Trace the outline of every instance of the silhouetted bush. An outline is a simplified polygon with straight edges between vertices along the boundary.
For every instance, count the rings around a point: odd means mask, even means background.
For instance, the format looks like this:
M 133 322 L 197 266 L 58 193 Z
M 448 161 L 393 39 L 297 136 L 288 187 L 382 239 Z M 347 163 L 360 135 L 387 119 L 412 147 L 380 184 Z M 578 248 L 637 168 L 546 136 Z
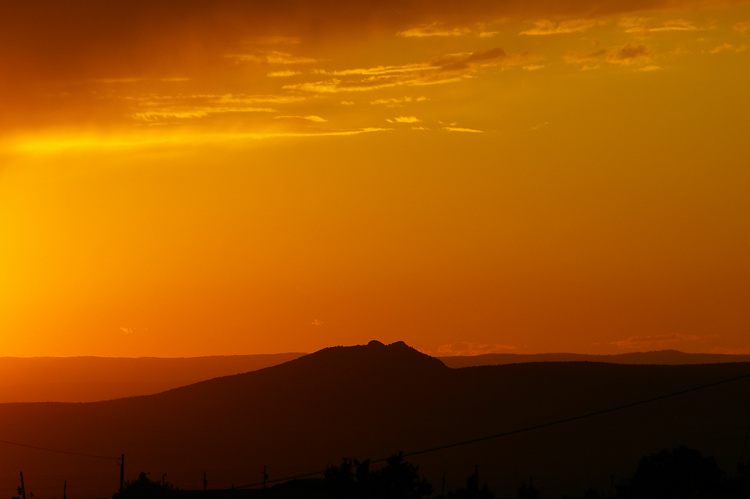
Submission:
M 175 498 L 180 495 L 180 490 L 168 482 L 162 483 L 157 481 L 153 481 L 149 479 L 146 473 L 141 472 L 136 480 L 125 482 L 122 493 L 118 492 L 113 494 L 113 499 L 147 499 L 170 498 Z
M 600 499 L 600 494 L 595 489 L 591 488 L 590 488 L 585 491 L 584 495 L 584 499 Z
M 490 492 L 487 484 L 485 483 L 483 487 L 479 488 L 479 480 L 478 473 L 476 470 L 475 473 L 471 475 L 467 478 L 467 484 L 465 488 L 460 488 L 454 491 L 449 492 L 447 496 L 450 499 L 495 499 L 495 495 Z
M 337 498 L 370 499 L 390 498 L 397 499 L 419 499 L 432 493 L 432 487 L 426 479 L 418 477 L 418 467 L 404 461 L 402 452 L 387 459 L 385 467 L 375 471 L 369 471 L 370 461 L 366 460 L 361 462 L 344 458 L 340 467 L 333 466 L 327 469 L 325 476 L 327 489 L 330 495 Z
M 670 450 L 665 449 L 658 453 L 643 457 L 633 477 L 629 493 L 629 497 L 648 499 L 678 499 L 694 497 L 706 497 L 716 494 L 719 490 L 724 473 L 718 466 L 713 456 L 704 457 L 700 451 L 683 446 Z
M 527 482 L 522 482 L 520 486 L 517 491 L 519 499 L 540 499 L 541 496 L 539 492 L 534 486 L 526 483 Z

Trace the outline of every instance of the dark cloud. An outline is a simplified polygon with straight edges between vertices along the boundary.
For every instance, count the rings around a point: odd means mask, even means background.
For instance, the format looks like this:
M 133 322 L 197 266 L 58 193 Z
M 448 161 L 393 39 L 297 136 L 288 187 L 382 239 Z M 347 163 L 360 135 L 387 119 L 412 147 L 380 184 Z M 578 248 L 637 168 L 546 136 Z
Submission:
M 564 56 L 564 60 L 569 63 L 583 63 L 598 59 L 603 56 L 607 54 L 607 49 L 600 49 L 600 50 L 589 52 L 575 52 L 569 53 Z
M 607 61 L 611 63 L 626 64 L 626 65 L 635 63 L 646 62 L 651 59 L 650 49 L 645 45 L 633 45 L 628 43 L 624 46 L 610 52 L 607 56 Z
M 434 22 L 447 27 L 490 21 L 501 17 L 526 20 L 555 15 L 592 18 L 624 13 L 705 4 L 706 0 L 469 0 L 462 2 L 443 0 L 345 0 L 277 0 L 273 2 L 254 0 L 110 0 L 38 0 L 33 2 L 1 2 L 0 7 L 0 61 L 4 68 L 13 67 L 19 78 L 68 78 L 148 76 L 156 71 L 178 73 L 215 63 L 220 55 L 237 48 L 242 40 L 299 38 L 304 42 L 379 32 L 395 32 Z M 727 0 L 720 3 L 743 3 L 747 0 Z
M 468 55 L 451 55 L 441 57 L 432 61 L 431 65 L 438 68 L 442 71 L 461 71 L 471 67 L 487 63 L 495 63 L 508 58 L 508 56 L 502 48 L 496 48 L 485 51 L 474 52 Z
M 663 9 L 680 9 L 684 7 L 746 3 L 750 0 L 470 0 L 460 2 L 453 0 L 278 0 L 36 0 L 0 2 L 0 64 L 4 74 L 0 81 L 0 129 L 15 126 L 21 122 L 48 121 L 56 112 L 64 122 L 77 113 L 90 113 L 90 108 L 78 105 L 96 93 L 97 100 L 102 97 L 102 81 L 124 81 L 133 79 L 202 78 L 207 81 L 226 81 L 230 66 L 247 68 L 244 76 L 247 85 L 253 66 L 259 67 L 256 83 L 269 72 L 277 69 L 276 61 L 283 59 L 288 65 L 315 59 L 317 44 L 351 43 L 378 34 L 395 35 L 418 26 L 438 26 L 451 32 L 500 19 L 526 21 L 557 18 L 594 19 L 613 15 Z M 507 57 L 498 48 L 449 61 L 437 66 L 445 70 L 462 70 Z M 128 114 L 125 104 L 112 102 L 119 114 Z

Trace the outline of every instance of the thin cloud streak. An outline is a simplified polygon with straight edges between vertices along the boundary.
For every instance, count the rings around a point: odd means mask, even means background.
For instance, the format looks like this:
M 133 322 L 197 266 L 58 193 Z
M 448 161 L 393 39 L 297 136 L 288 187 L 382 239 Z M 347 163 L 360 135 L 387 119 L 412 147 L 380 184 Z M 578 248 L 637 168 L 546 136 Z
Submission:
M 494 353 L 505 353 L 517 350 L 517 347 L 513 345 L 466 342 L 456 342 L 458 343 L 447 344 L 438 346 L 436 355 L 441 356 L 473 356 Z
M 654 348 L 661 349 L 667 346 L 677 343 L 703 343 L 710 339 L 717 338 L 717 335 L 686 335 L 678 333 L 669 333 L 671 334 L 653 335 L 635 335 L 623 340 L 616 341 L 609 343 L 620 349 L 633 349 Z
M 557 23 L 547 20 L 542 20 L 536 21 L 534 27 L 519 33 L 521 35 L 532 35 L 534 36 L 564 34 L 585 31 L 598 24 L 598 21 L 591 19 L 578 19 L 574 20 L 562 21 Z

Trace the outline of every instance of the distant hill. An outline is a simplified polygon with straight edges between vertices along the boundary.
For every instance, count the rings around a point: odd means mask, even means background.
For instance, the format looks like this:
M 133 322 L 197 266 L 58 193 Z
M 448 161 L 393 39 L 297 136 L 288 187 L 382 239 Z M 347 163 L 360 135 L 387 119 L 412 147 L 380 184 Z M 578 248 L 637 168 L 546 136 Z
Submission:
M 686 365 L 743 362 L 750 362 L 750 355 L 732 355 L 720 354 L 686 353 L 674 350 L 665 350 L 661 351 L 638 352 L 610 355 L 595 355 L 562 353 L 524 354 L 502 353 L 465 356 L 437 357 L 449 367 L 455 368 L 488 365 L 498 365 L 537 362 L 600 362 L 620 364 L 671 365 Z
M 283 363 L 306 354 L 300 353 L 224 356 L 189 358 L 124 358 L 78 357 L 59 358 L 51 357 L 29 358 L 0 357 L 0 403 L 13 402 L 89 402 L 152 394 L 218 377 L 248 372 Z
M 683 365 L 628 365 L 587 362 L 544 362 L 454 369 L 399 342 L 387 346 L 374 342 L 365 346 L 328 348 L 273 367 L 205 381 L 154 395 L 83 404 L 48 403 L 0 404 L 0 440 L 104 457 L 126 456 L 126 479 L 134 478 L 142 470 L 155 478 L 166 472 L 168 480 L 183 488 L 202 488 L 203 471 L 207 474 L 209 488 L 258 483 L 264 464 L 271 479 L 320 470 L 346 456 L 358 458 L 383 458 L 402 450 L 408 453 L 567 418 L 750 373 L 750 363 Z M 481 480 L 502 496 L 512 497 L 521 480 L 533 474 L 545 497 L 582 493 L 589 485 L 606 491 L 613 473 L 616 479 L 632 474 L 641 455 L 684 444 L 714 455 L 727 472 L 736 466 L 750 419 L 750 379 L 746 379 L 584 420 L 411 457 L 433 484 L 438 484 L 446 471 L 448 489 L 461 486 L 477 464 Z M 17 472 L 23 470 L 27 489 L 40 498 L 60 496 L 63 480 L 67 480 L 69 498 L 105 497 L 116 489 L 120 474 L 115 460 L 54 453 L 0 443 L 0 489 L 12 494 L 18 484 Z
M 284 363 L 307 354 L 301 353 L 222 356 L 187 358 L 106 358 L 102 357 L 36 358 L 22 358 L 0 357 L 0 403 L 17 402 L 90 402 L 153 394 L 218 377 L 244 373 Z M 690 354 L 672 350 L 630 353 L 617 355 L 594 355 L 555 353 L 543 354 L 491 354 L 471 356 L 437 357 L 450 368 L 537 362 L 562 362 L 581 361 L 626 364 L 660 364 L 669 365 L 750 362 L 750 355 Z

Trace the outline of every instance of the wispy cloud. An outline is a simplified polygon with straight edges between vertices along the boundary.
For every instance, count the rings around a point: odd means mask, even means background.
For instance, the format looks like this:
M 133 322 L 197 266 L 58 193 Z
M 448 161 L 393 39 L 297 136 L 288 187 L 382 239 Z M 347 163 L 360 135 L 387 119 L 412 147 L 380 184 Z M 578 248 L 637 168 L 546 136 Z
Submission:
M 678 333 L 670 333 L 672 334 L 654 335 L 635 335 L 623 340 L 612 342 L 609 343 L 620 349 L 651 349 L 655 348 L 660 349 L 680 343 L 702 343 L 717 337 L 717 335 L 686 335 Z
M 637 17 L 627 17 L 620 20 L 620 25 L 624 28 L 626 33 L 631 33 L 644 38 L 649 37 L 652 32 L 675 31 L 695 31 L 699 29 L 690 22 L 682 19 L 676 19 L 653 24 L 649 18 Z
M 212 114 L 235 113 L 263 113 L 276 112 L 276 110 L 271 108 L 230 107 L 220 107 L 196 107 L 182 110 L 172 108 L 158 109 L 134 113 L 131 115 L 138 120 L 150 121 L 166 119 L 189 119 L 202 118 Z
M 408 81 L 401 81 L 394 79 L 384 80 L 377 80 L 371 79 L 364 81 L 346 81 L 335 78 L 329 80 L 313 82 L 307 82 L 282 86 L 286 90 L 294 90 L 314 93 L 329 94 L 345 92 L 364 92 L 398 86 L 408 84 Z
M 747 49 L 747 46 L 743 44 L 744 45 L 735 46 L 731 44 L 727 43 L 722 43 L 724 44 L 719 45 L 713 49 L 705 51 L 710 54 L 716 54 L 722 52 L 742 52 Z
M 649 47 L 643 44 L 635 45 L 629 43 L 624 46 L 613 50 L 608 53 L 606 58 L 607 62 L 624 65 L 640 64 L 648 62 L 651 60 L 651 53 Z
M 302 116 L 285 115 L 283 116 L 278 116 L 274 119 L 296 119 L 303 120 L 320 123 L 327 122 L 327 120 L 316 115 Z
M 597 69 L 599 65 L 590 65 L 589 63 L 605 60 L 609 63 L 623 65 L 640 65 L 648 63 L 652 61 L 652 55 L 648 46 L 642 44 L 636 45 L 628 43 L 626 45 L 613 49 L 609 49 L 605 48 L 594 51 L 586 52 L 571 52 L 562 57 L 565 62 L 575 64 L 584 64 L 582 69 L 586 70 Z M 658 68 L 655 66 L 650 66 L 650 70 Z
M 267 76 L 270 77 L 288 77 L 302 74 L 301 72 L 292 70 L 283 70 L 281 71 L 277 71 L 268 73 Z
M 580 19 L 561 21 L 557 23 L 546 19 L 535 21 L 533 28 L 520 32 L 521 35 L 550 35 L 571 33 L 585 31 L 598 24 L 599 21 L 592 19 Z
M 739 22 L 735 24 L 734 23 L 733 29 L 738 32 L 743 33 L 749 29 L 750 29 L 750 21 L 745 21 L 747 22 Z
M 493 23 L 476 23 L 471 26 L 452 27 L 442 23 L 435 22 L 416 26 L 405 30 L 399 31 L 397 35 L 403 37 L 414 37 L 418 38 L 431 37 L 445 37 L 474 36 L 482 38 L 490 38 L 495 36 L 500 32 L 488 29 Z
M 448 28 L 438 23 L 432 23 L 415 27 L 399 32 L 397 36 L 408 37 L 438 37 L 463 36 L 471 34 L 472 30 L 468 28 Z
M 319 62 L 318 60 L 310 57 L 296 56 L 288 53 L 277 51 L 263 51 L 258 50 L 245 53 L 226 54 L 224 58 L 232 59 L 238 62 L 249 62 L 271 64 L 282 64 L 286 65 L 293 64 L 306 64 Z
M 412 97 L 406 96 L 401 98 L 396 98 L 378 99 L 370 102 L 370 104 L 375 105 L 384 105 L 387 107 L 400 107 L 404 104 L 415 102 L 422 102 L 428 100 L 427 97 L 422 96 L 416 97 Z
M 526 65 L 541 58 L 526 52 L 509 56 L 501 47 L 487 50 L 474 52 L 447 54 L 433 59 L 426 63 L 420 63 L 339 70 L 314 69 L 313 74 L 332 76 L 334 77 L 326 80 L 285 85 L 283 89 L 317 93 L 362 92 L 401 86 L 419 86 L 452 83 L 470 77 L 481 69 L 496 66 L 508 67 L 518 65 Z M 373 101 L 381 104 L 392 105 L 398 103 L 384 99 L 379 101 Z
M 145 105 L 149 104 L 162 105 L 166 102 L 188 104 L 188 103 L 249 104 L 269 103 L 278 104 L 286 104 L 304 101 L 305 97 L 288 95 L 259 95 L 237 94 L 178 94 L 176 95 L 150 95 L 147 97 L 131 99 Z
M 412 64 L 393 66 L 378 66 L 370 68 L 359 68 L 343 70 L 325 70 L 319 69 L 313 70 L 314 74 L 337 76 L 364 75 L 389 75 L 401 73 L 409 73 L 422 70 L 427 70 L 431 68 L 430 64 L 420 63 Z
M 393 120 L 389 119 L 386 121 L 393 123 L 416 123 L 422 121 L 414 116 L 401 116 L 403 117 L 398 117 L 391 119 Z
M 479 130 L 461 127 L 446 126 L 441 129 L 443 130 L 453 132 L 475 133 L 484 133 L 483 131 Z
M 518 347 L 511 345 L 478 343 L 468 342 L 458 342 L 453 344 L 440 345 L 437 350 L 437 354 L 441 356 L 469 356 L 493 353 L 503 353 L 516 350 Z
M 450 54 L 431 60 L 431 65 L 443 72 L 451 72 L 472 71 L 482 67 L 487 67 L 500 65 L 505 66 L 510 66 L 523 65 L 541 58 L 526 52 L 510 56 L 500 47 L 471 53 Z
M 202 118 L 215 114 L 238 113 L 262 113 L 277 112 L 276 108 L 261 106 L 265 104 L 283 105 L 303 101 L 305 97 L 295 96 L 271 95 L 244 95 L 240 94 L 206 95 L 199 94 L 197 95 L 152 95 L 146 98 L 133 99 L 136 110 L 130 115 L 135 119 L 143 121 L 154 122 L 166 120 L 181 120 Z
M 563 60 L 568 63 L 583 63 L 599 59 L 607 54 L 607 49 L 599 49 L 599 50 L 587 52 L 572 52 L 567 54 L 563 56 Z

